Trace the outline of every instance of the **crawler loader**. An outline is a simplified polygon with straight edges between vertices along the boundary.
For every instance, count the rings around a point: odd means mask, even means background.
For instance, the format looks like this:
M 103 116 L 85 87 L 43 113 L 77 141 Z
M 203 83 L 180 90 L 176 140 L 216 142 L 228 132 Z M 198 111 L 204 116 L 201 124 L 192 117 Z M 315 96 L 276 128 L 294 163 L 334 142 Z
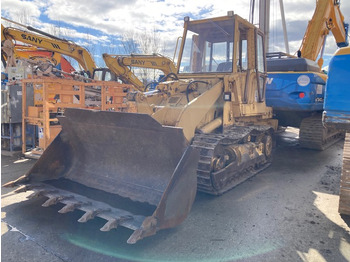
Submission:
M 177 74 L 172 73 L 168 80 L 159 84 L 155 90 L 148 92 L 130 92 L 127 96 L 130 103 L 134 103 L 138 113 L 99 111 L 79 109 L 66 109 L 60 120 L 62 131 L 28 172 L 16 180 L 8 183 L 4 186 L 20 186 L 15 192 L 34 191 L 29 197 L 43 196 L 47 198 L 44 207 L 58 203 L 65 204 L 59 212 L 64 213 L 77 209 L 85 212 L 78 222 L 85 222 L 97 216 L 107 221 L 101 230 L 106 232 L 121 225 L 134 231 L 127 242 L 134 243 L 145 237 L 153 235 L 159 230 L 176 226 L 182 222 L 190 212 L 197 190 L 216 195 L 220 195 L 268 166 L 271 161 L 274 131 L 278 124 L 272 117 L 272 110 L 265 105 L 265 84 L 266 80 L 264 36 L 256 27 L 232 12 L 228 12 L 227 16 L 193 21 L 186 17 L 184 21 L 184 31 L 178 59 Z M 106 201 L 107 197 L 94 198 L 105 194 L 150 205 L 154 209 L 148 214 L 141 214 L 141 209 L 132 212 L 118 207 L 119 201 Z M 92 196 L 82 195 L 90 190 L 95 190 Z

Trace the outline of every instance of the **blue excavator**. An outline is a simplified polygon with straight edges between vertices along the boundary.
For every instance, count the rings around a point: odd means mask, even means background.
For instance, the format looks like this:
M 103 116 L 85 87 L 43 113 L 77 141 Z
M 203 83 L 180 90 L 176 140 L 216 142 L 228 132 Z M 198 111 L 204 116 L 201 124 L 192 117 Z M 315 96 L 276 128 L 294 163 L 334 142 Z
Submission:
M 273 107 L 274 117 L 278 119 L 280 126 L 292 126 L 300 129 L 299 134 L 299 143 L 301 147 L 310 149 L 323 150 L 342 138 L 344 134 L 335 129 L 325 127 L 322 123 L 322 117 L 325 87 L 327 79 L 327 74 L 321 70 L 323 63 L 323 54 L 326 37 L 331 31 L 339 48 L 348 46 L 348 24 L 344 23 L 344 17 L 340 10 L 340 1 L 328 0 L 318 0 L 316 3 L 316 8 L 312 18 L 309 23 L 300 48 L 297 53 L 297 57 L 281 53 L 269 53 L 267 61 L 267 68 L 268 74 L 266 94 L 266 105 Z

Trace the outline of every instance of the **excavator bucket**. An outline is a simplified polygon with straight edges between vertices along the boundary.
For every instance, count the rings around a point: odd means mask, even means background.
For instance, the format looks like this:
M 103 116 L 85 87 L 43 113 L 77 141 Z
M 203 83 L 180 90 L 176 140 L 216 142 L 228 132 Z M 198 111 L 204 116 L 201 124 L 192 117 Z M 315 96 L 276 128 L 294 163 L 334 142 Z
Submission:
M 197 182 L 196 171 L 199 155 L 197 150 L 188 145 L 184 137 L 182 129 L 161 125 L 149 115 L 117 112 L 98 111 L 79 109 L 67 109 L 63 117 L 59 119 L 62 126 L 62 131 L 44 152 L 41 157 L 31 169 L 23 176 L 5 185 L 10 186 L 23 185 L 15 191 L 20 192 L 30 190 L 35 192 L 29 197 L 40 196 L 45 196 L 49 199 L 42 206 L 49 206 L 60 202 L 66 205 L 58 212 L 63 213 L 79 209 L 86 213 L 77 221 L 84 222 L 95 217 L 99 217 L 108 221 L 101 231 L 107 231 L 120 225 L 134 230 L 127 243 L 133 243 L 147 236 L 155 234 L 157 230 L 173 227 L 181 223 L 189 213 L 195 197 Z M 89 190 L 81 190 L 77 194 L 75 189 L 80 186 L 90 188 L 104 194 L 115 196 L 120 199 L 132 200 L 132 203 L 141 202 L 156 208 L 150 215 L 135 213 L 118 208 L 118 201 L 108 203 L 80 194 Z

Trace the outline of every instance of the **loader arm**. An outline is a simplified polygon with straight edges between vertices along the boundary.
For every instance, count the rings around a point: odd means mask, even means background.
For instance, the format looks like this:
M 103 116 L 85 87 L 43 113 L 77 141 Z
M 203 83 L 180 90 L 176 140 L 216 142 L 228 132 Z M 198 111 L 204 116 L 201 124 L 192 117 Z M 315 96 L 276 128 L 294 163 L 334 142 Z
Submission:
M 179 111 L 177 117 L 176 115 L 175 127 L 182 127 L 183 129 L 184 135 L 187 141 L 191 141 L 194 136 L 196 129 L 198 129 L 200 124 L 202 120 L 209 111 L 212 110 L 215 104 L 221 96 L 223 91 L 223 81 L 220 81 L 208 90 L 188 103 L 188 104 Z M 164 118 L 165 118 L 170 114 L 173 109 L 172 106 L 166 106 L 154 113 L 152 117 L 161 123 L 164 122 Z

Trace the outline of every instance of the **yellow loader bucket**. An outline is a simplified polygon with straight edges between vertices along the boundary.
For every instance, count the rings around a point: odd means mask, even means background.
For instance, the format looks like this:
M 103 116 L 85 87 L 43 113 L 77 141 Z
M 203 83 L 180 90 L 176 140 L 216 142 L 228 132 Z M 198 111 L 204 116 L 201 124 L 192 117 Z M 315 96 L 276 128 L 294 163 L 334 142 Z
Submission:
M 78 221 L 85 222 L 95 217 L 99 217 L 108 221 L 100 230 L 107 231 L 120 225 L 134 230 L 127 243 L 134 243 L 144 237 L 155 234 L 157 230 L 173 227 L 181 223 L 189 213 L 196 194 L 197 184 L 196 172 L 199 155 L 197 151 L 187 144 L 181 128 L 167 127 L 160 124 L 149 115 L 117 112 L 98 111 L 79 109 L 67 109 L 63 117 L 59 119 L 62 126 L 62 131 L 44 152 L 41 157 L 36 163 L 26 174 L 15 181 L 8 183 L 4 186 L 23 185 L 16 192 L 31 190 L 35 192 L 29 197 L 38 196 L 45 196 L 49 198 L 42 206 L 48 206 L 60 202 L 66 205 L 58 212 L 63 213 L 78 209 L 82 210 L 86 213 Z M 97 190 L 103 194 L 108 193 L 139 202 L 144 202 L 156 207 L 152 215 L 134 214 L 126 210 L 118 208 L 118 203 L 107 204 L 103 201 L 98 201 L 90 197 L 74 192 L 75 185 L 66 186 L 68 182 Z

